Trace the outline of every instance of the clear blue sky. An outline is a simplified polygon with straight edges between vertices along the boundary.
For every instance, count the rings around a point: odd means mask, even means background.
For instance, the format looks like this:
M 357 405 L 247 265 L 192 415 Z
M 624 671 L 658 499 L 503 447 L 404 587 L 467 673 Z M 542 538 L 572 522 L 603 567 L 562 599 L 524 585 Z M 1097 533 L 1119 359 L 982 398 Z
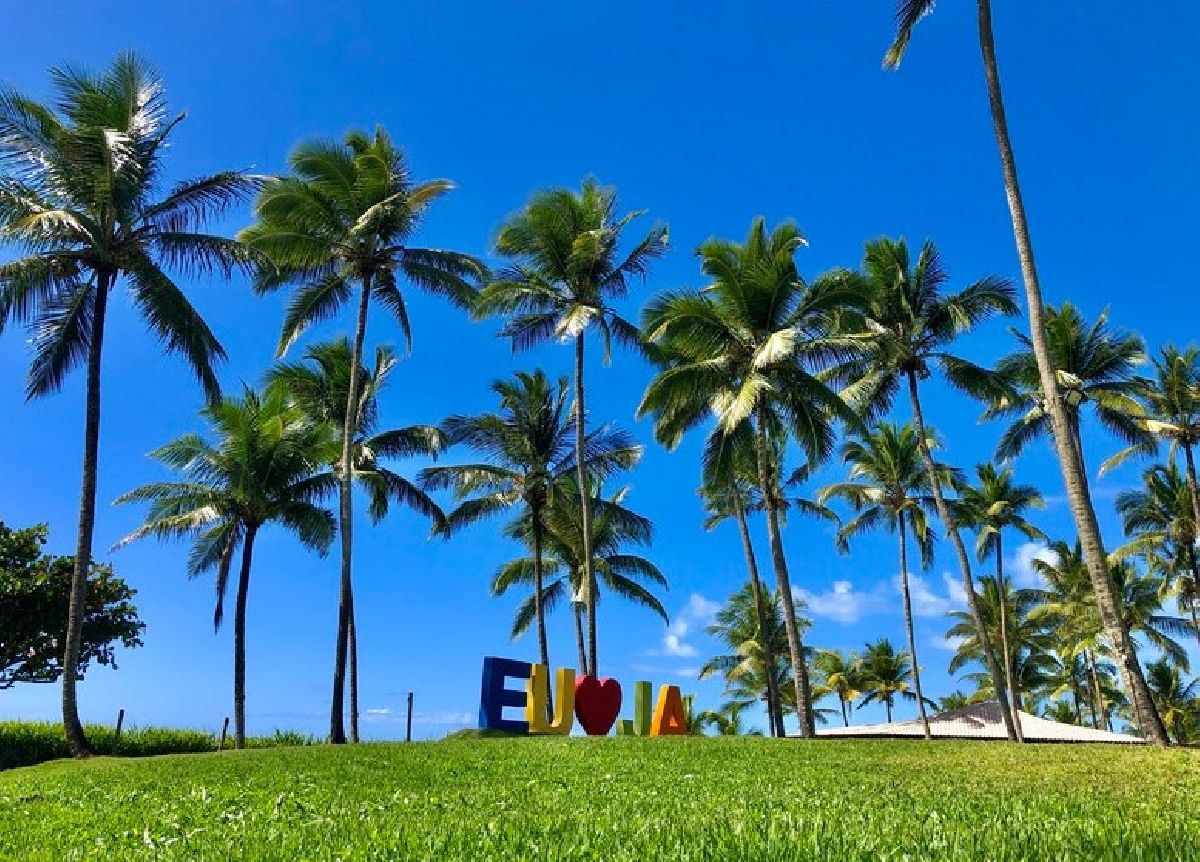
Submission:
M 654 4 L 237 2 L 183 4 L 15 4 L 5 10 L 2 78 L 29 93 L 45 95 L 47 67 L 64 62 L 96 67 L 131 47 L 160 66 L 175 109 L 188 110 L 168 163 L 174 179 L 231 167 L 278 172 L 295 141 L 383 123 L 409 152 L 419 178 L 451 177 L 460 187 L 431 215 L 421 241 L 485 255 L 498 223 L 539 187 L 576 184 L 589 173 L 618 188 L 624 205 L 670 222 L 673 250 L 626 306 L 632 316 L 652 290 L 700 283 L 691 249 L 710 235 L 742 237 L 753 216 L 797 219 L 812 243 L 798 258 L 804 274 L 858 261 L 863 240 L 882 234 L 935 239 L 958 282 L 1018 272 L 984 95 L 971 2 L 946 0 L 923 25 L 899 74 L 879 69 L 890 34 L 891 3 Z M 1150 4 L 1129 15 L 1077 1 L 1002 5 L 996 24 L 1010 118 L 1046 294 L 1051 302 L 1070 297 L 1092 315 L 1109 305 L 1115 323 L 1143 332 L 1153 345 L 1195 337 L 1191 250 L 1198 225 L 1194 42 L 1200 11 L 1191 3 Z M 89 674 L 80 694 L 85 719 L 111 721 L 122 706 L 132 722 L 216 727 L 230 710 L 231 635 L 211 631 L 212 585 L 183 575 L 186 547 L 145 543 L 108 555 L 106 548 L 138 524 L 142 511 L 107 504 L 134 485 L 165 477 L 144 453 L 196 425 L 200 395 L 180 360 L 164 358 L 123 299 L 114 305 L 107 342 L 96 552 L 138 589 L 147 646 Z M 533 640 L 508 641 L 513 601 L 490 599 L 486 586 L 496 566 L 516 552 L 489 524 L 448 543 L 426 541 L 427 525 L 399 512 L 379 528 L 357 531 L 356 571 L 366 734 L 394 737 L 407 690 L 416 691 L 421 736 L 473 720 L 483 654 L 533 658 Z M 612 366 L 589 365 L 592 417 L 626 424 L 648 445 L 628 502 L 658 524 L 652 556 L 670 579 L 677 649 L 667 650 L 663 625 L 646 612 L 609 602 L 600 609 L 601 670 L 624 681 L 679 682 L 715 705 L 722 686 L 694 681 L 695 670 L 713 651 L 700 617 L 742 583 L 745 569 L 734 530 L 701 533 L 696 439 L 667 454 L 632 415 L 650 371 L 634 356 L 617 354 Z M 336 559 L 309 557 L 287 536 L 270 530 L 260 538 L 249 603 L 248 721 L 253 732 L 285 727 L 324 732 L 334 637 Z M 82 417 L 81 374 L 57 397 L 25 404 L 26 335 L 14 328 L 0 338 L 0 518 L 13 525 L 49 522 L 54 552 L 71 553 L 77 510 Z M 384 422 L 400 425 L 491 409 L 488 381 L 522 367 L 568 373 L 571 351 L 554 345 L 513 358 L 491 323 L 471 324 L 459 311 L 410 291 L 415 347 L 382 403 Z M 827 528 L 795 518 L 784 534 L 795 582 L 807 592 L 817 620 L 811 643 L 848 649 L 882 634 L 901 642 L 893 536 L 865 536 L 847 557 L 835 554 Z M 284 298 L 254 299 L 245 283 L 195 282 L 188 289 L 230 354 L 221 382 L 257 381 L 271 360 Z M 931 696 L 950 691 L 942 614 L 957 599 L 944 578 L 952 561 L 943 553 L 925 579 L 917 636 Z M 989 457 L 999 429 L 975 425 L 978 406 L 931 384 L 926 411 L 948 441 L 947 459 L 966 467 Z M 1019 462 L 1020 478 L 1040 484 L 1052 502 L 1038 520 L 1052 536 L 1073 536 L 1056 466 L 1042 446 Z M 0 717 L 54 717 L 58 687 L 24 686 L 0 693 Z M 1120 536 L 1110 509 L 1114 493 L 1138 478 L 1133 465 L 1096 485 L 1108 542 Z M 987 362 L 1011 346 L 1004 324 L 995 324 L 962 345 L 971 358 Z M 550 619 L 553 662 L 574 663 L 569 616 Z M 397 341 L 396 326 L 377 313 L 368 336 L 371 344 Z M 1113 450 L 1113 442 L 1092 431 L 1087 440 L 1091 464 Z M 249 219 L 243 210 L 222 227 L 234 231 Z M 344 332 L 342 320 L 312 338 Z M 834 464 L 817 481 L 843 475 Z

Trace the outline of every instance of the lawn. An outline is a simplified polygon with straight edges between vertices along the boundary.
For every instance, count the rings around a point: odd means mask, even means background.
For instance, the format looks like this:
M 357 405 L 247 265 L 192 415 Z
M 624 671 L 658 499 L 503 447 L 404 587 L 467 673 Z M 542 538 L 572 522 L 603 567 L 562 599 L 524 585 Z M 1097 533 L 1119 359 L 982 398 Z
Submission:
M 0 860 L 518 859 L 525 860 L 903 860 L 1196 860 L 1200 827 L 1200 752 L 1121 747 L 1013 746 L 992 743 L 733 739 L 566 739 L 530 738 L 304 748 L 51 763 L 0 773 Z

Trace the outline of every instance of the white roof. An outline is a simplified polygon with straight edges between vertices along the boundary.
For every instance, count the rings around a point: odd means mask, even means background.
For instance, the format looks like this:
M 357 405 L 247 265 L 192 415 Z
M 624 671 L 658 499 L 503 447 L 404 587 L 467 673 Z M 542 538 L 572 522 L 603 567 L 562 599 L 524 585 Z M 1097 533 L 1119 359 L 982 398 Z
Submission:
M 1005 740 L 1006 733 L 998 702 L 987 702 L 949 711 L 929 718 L 930 732 L 934 738 L 982 739 Z M 1145 741 L 1140 737 L 1066 724 L 1046 719 L 1024 712 L 1019 712 L 1024 740 L 1031 742 L 1094 743 L 1140 744 Z M 923 729 L 919 718 L 908 721 L 818 729 L 817 736 L 832 737 L 923 738 Z

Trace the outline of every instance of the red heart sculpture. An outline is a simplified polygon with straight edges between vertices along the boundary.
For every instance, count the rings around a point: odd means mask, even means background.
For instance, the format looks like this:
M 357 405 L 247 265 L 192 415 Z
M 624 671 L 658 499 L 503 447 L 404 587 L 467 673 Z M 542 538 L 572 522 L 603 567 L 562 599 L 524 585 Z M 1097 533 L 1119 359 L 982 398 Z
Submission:
M 619 713 L 622 700 L 621 686 L 617 680 L 612 678 L 599 679 L 591 675 L 578 677 L 575 683 L 575 715 L 588 736 L 603 736 L 609 733 Z

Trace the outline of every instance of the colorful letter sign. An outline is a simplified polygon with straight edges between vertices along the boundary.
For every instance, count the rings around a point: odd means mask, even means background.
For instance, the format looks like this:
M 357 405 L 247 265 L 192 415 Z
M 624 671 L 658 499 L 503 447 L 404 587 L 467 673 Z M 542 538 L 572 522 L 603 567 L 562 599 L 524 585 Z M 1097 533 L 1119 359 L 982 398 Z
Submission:
M 531 671 L 531 663 L 496 657 L 485 657 L 483 663 L 479 717 L 479 728 L 514 733 L 527 733 L 530 729 L 527 721 L 502 718 L 504 706 L 525 708 L 527 697 L 525 690 L 505 688 L 506 678 L 529 679 Z
M 665 685 L 661 688 L 651 725 L 650 736 L 685 735 L 687 731 L 684 710 L 679 687 L 674 685 Z
M 622 698 L 621 686 L 617 680 L 610 678 L 599 679 L 590 675 L 585 675 L 575 682 L 575 704 L 576 716 L 588 736 L 600 736 L 607 735 L 615 722 L 621 706 Z
M 575 689 L 574 671 L 566 668 L 558 669 L 556 675 L 556 695 L 553 722 L 547 719 L 547 705 L 549 697 L 549 671 L 545 665 L 533 664 L 527 685 L 526 719 L 529 733 L 534 734 L 559 735 L 568 735 L 572 729 L 574 717 Z

